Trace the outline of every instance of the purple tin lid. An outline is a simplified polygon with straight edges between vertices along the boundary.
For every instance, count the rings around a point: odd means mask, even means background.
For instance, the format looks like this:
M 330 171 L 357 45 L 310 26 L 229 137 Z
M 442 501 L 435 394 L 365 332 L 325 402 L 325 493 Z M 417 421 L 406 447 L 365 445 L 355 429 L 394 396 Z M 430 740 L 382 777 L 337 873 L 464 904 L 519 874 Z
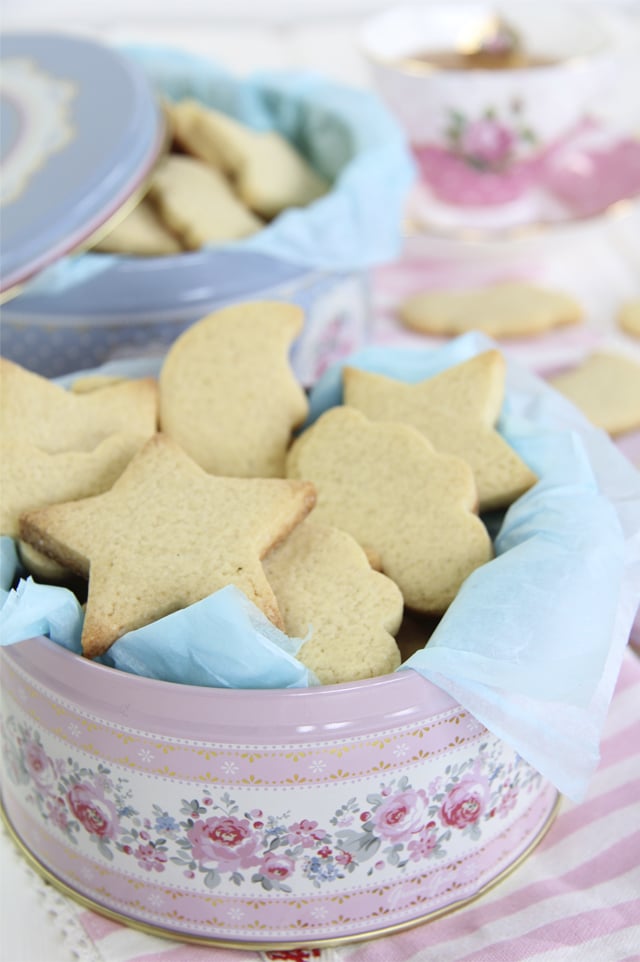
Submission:
M 164 117 L 147 77 L 139 66 L 114 49 L 88 38 L 54 33 L 14 33 L 0 37 L 0 293 L 8 292 L 88 240 L 144 183 L 163 148 L 166 138 Z

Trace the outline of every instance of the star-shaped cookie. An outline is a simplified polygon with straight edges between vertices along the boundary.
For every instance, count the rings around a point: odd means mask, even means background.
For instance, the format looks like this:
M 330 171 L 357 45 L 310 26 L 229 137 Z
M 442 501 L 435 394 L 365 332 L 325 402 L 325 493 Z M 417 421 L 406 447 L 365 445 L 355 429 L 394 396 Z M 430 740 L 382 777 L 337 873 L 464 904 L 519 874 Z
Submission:
M 261 558 L 312 510 L 315 498 L 313 484 L 274 479 L 240 479 L 209 476 L 172 439 L 160 434 L 149 440 L 109 491 L 93 498 L 55 505 L 25 514 L 20 522 L 22 539 L 90 580 L 82 642 L 84 654 L 91 659 L 104 652 L 121 635 L 187 606 L 230 584 L 236 585 L 280 628 L 283 623 L 273 592 L 263 572 Z
M 348 367 L 343 370 L 344 403 L 359 410 L 372 420 L 390 420 L 410 424 L 427 437 L 438 451 L 458 456 L 467 461 L 473 471 L 478 491 L 480 511 L 508 506 L 536 482 L 535 475 L 495 429 L 504 397 L 505 362 L 499 350 L 489 350 L 416 384 L 409 384 L 380 375 Z
M 4 437 L 13 436 L 25 440 L 50 453 L 65 451 L 90 451 L 111 434 L 122 431 L 146 437 L 153 435 L 157 429 L 157 385 L 154 379 L 126 380 L 90 393 L 80 394 L 69 391 L 43 377 L 4 358 L 0 358 L 0 431 Z
M 145 442 L 145 438 L 120 432 L 109 436 L 91 451 L 65 451 L 51 454 L 20 438 L 1 436 L 0 441 L 0 534 L 18 538 L 20 516 L 27 511 L 60 502 L 93 496 L 108 490 Z
M 437 453 L 428 440 L 413 427 L 396 422 L 372 422 L 352 407 L 336 407 L 326 412 L 294 442 L 287 459 L 287 476 L 312 481 L 318 493 L 313 520 L 348 531 L 363 548 L 371 548 L 379 556 L 383 572 L 399 586 L 408 607 L 428 613 L 440 613 L 449 606 L 467 575 L 492 557 L 492 545 L 484 524 L 475 514 L 476 490 L 471 468 L 459 458 Z

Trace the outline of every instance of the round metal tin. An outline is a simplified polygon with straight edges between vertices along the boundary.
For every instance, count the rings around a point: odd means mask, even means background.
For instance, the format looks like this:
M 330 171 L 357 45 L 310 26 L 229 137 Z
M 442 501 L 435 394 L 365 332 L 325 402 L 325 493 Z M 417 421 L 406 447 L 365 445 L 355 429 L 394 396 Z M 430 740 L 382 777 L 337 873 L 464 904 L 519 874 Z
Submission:
M 85 37 L 60 34 L 14 33 L 2 37 L 0 84 L 1 263 L 0 292 L 8 292 L 63 256 L 81 246 L 142 188 L 165 143 L 164 117 L 147 78 L 139 66 L 115 50 Z

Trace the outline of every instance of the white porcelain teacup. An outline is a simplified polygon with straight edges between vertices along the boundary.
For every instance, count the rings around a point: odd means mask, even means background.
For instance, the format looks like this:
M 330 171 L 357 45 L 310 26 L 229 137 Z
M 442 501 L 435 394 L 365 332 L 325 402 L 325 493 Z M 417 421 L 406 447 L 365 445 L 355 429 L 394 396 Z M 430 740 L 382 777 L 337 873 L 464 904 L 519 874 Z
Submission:
M 491 204 L 513 199 L 534 179 L 538 160 L 580 126 L 596 96 L 600 96 L 611 75 L 613 63 L 607 27 L 597 10 L 584 3 L 553 1 L 488 4 L 479 0 L 457 3 L 436 0 L 427 3 L 396 7 L 369 19 L 363 26 L 361 41 L 377 90 L 403 126 L 433 187 L 442 199 L 461 204 Z M 491 69 L 469 53 L 476 37 L 492 20 L 507 26 L 520 42 L 520 63 L 504 61 L 504 69 Z

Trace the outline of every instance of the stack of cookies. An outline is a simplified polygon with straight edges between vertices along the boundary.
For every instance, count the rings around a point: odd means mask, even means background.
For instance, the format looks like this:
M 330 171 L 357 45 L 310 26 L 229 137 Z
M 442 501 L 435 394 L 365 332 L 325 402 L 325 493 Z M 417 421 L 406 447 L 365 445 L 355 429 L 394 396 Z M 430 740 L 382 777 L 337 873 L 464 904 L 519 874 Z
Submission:
M 252 235 L 285 210 L 292 207 L 304 207 L 327 192 L 329 186 L 292 144 L 275 131 L 256 131 L 227 115 L 191 99 L 165 105 L 173 147 L 153 173 L 146 196 L 127 216 L 93 247 L 97 251 L 130 255 L 159 256 L 197 249 L 205 245 L 237 240 Z
M 123 634 L 187 606 L 233 583 L 282 631 L 305 640 L 297 656 L 325 684 L 367 678 L 395 670 L 402 660 L 397 638 L 406 616 L 437 619 L 453 601 L 466 578 L 493 557 L 492 543 L 479 511 L 503 509 L 535 483 L 536 478 L 495 429 L 503 398 L 505 367 L 502 355 L 493 349 L 414 386 L 347 367 L 344 372 L 344 402 L 304 429 L 308 400 L 289 367 L 289 351 L 303 324 L 301 309 L 286 303 L 258 302 L 224 308 L 192 326 L 169 349 L 158 380 L 108 382 L 85 380 L 69 392 L 8 362 L 2 361 L 2 460 L 7 497 L 0 530 L 23 544 L 24 560 L 40 577 L 52 561 L 60 578 L 68 571 L 89 581 L 82 648 L 89 659 L 102 654 Z

